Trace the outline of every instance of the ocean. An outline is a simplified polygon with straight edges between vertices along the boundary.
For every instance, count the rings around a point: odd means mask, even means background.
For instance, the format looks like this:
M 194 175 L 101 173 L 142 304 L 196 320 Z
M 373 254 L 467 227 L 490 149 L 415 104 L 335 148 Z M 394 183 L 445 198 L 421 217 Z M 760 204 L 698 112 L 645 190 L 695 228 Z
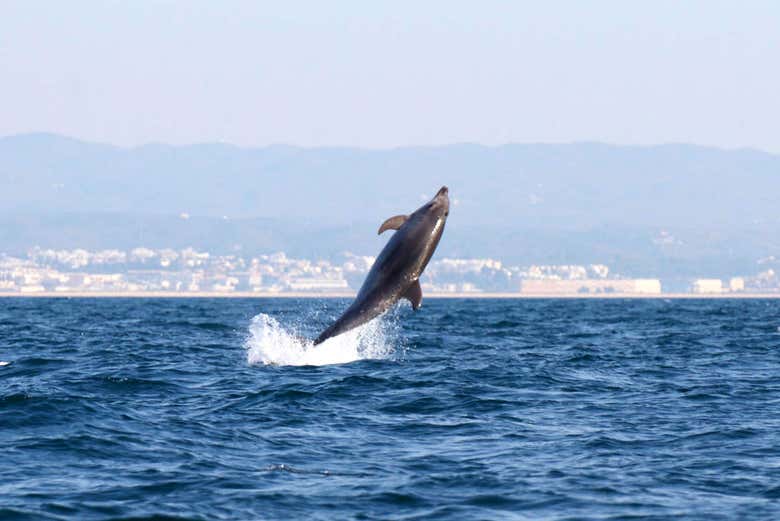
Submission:
M 313 338 L 348 305 L 343 299 L 75 299 L 1 298 L 0 307 L 0 519 L 124 520 L 343 519 L 368 520 L 511 519 L 543 520 L 780 519 L 780 300 L 428 299 L 416 313 L 406 303 L 363 328 L 311 348 L 299 338 Z

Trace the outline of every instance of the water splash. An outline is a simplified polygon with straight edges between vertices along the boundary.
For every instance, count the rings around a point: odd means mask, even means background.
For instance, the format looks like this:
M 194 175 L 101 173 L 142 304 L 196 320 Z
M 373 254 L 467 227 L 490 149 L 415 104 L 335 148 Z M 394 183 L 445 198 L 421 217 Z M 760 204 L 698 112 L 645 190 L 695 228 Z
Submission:
M 393 320 L 382 316 L 362 326 L 327 340 L 321 344 L 314 346 L 313 341 L 302 337 L 295 329 L 285 328 L 274 317 L 261 313 L 253 318 L 249 330 L 250 335 L 245 342 L 248 364 L 284 365 L 299 366 L 307 365 L 316 366 L 347 363 L 365 359 L 384 359 L 394 355 L 395 349 L 390 341 L 390 333 L 393 328 Z

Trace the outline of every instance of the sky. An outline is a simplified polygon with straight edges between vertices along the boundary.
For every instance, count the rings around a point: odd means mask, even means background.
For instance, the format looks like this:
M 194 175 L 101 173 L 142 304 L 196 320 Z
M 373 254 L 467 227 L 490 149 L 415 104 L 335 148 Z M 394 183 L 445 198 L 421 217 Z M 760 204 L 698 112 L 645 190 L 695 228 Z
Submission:
M 751 147 L 780 154 L 780 1 L 504 1 L 270 2 L 248 1 L 0 1 L 0 135 L 50 131 L 86 140 L 133 146 L 152 142 L 177 143 L 226 142 L 248 147 L 280 143 L 304 146 L 353 146 L 373 148 L 470 142 L 491 145 L 507 143 L 594 141 L 622 144 L 693 143 L 730 148 Z

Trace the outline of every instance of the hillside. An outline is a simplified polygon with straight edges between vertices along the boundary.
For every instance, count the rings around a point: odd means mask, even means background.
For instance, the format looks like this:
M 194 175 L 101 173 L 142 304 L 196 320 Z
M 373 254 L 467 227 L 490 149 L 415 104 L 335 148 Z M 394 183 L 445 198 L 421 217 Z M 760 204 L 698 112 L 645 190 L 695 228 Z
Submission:
M 70 248 L 195 246 L 216 251 L 264 252 L 281 250 L 307 257 L 328 257 L 347 250 L 363 254 L 376 253 L 383 243 L 374 230 L 386 217 L 415 208 L 444 183 L 451 188 L 453 208 L 440 255 L 499 258 L 512 263 L 572 263 L 603 262 L 624 273 L 634 275 L 694 274 L 718 276 L 754 270 L 759 257 L 780 256 L 780 157 L 752 150 L 725 150 L 687 145 L 636 147 L 586 143 L 553 145 L 533 144 L 488 147 L 464 144 L 440 147 L 373 150 L 342 148 L 310 149 L 282 146 L 248 149 L 216 144 L 184 146 L 153 145 L 125 148 L 83 142 L 47 133 L 0 138 L 0 235 L 3 251 L 16 252 L 35 246 Z

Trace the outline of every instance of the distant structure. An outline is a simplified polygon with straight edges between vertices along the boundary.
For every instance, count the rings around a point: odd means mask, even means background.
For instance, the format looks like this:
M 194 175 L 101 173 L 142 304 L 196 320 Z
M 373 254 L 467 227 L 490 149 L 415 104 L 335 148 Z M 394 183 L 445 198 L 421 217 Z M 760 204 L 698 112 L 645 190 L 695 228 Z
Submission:
M 156 249 L 140 246 L 126 250 L 115 249 L 91 251 L 84 249 L 62 250 L 31 248 L 24 257 L 14 257 L 0 251 L 0 295 L 73 294 L 216 293 L 346 295 L 355 291 L 374 262 L 375 258 L 344 252 L 339 258 L 318 260 L 288 257 L 284 252 L 249 255 L 220 255 L 192 248 L 176 249 L 166 248 Z M 506 265 L 500 260 L 488 258 L 444 258 L 431 261 L 421 284 L 426 293 L 444 295 L 489 295 L 495 293 L 513 293 L 523 296 L 629 295 L 650 296 L 663 294 L 662 281 L 651 278 L 624 278 L 603 264 L 534 264 L 522 266 Z M 694 295 L 780 294 L 780 274 L 766 264 L 776 262 L 774 257 L 759 260 L 762 272 L 722 279 L 689 278 L 687 291 Z
M 541 279 L 539 280 L 521 280 L 520 292 L 524 294 L 541 295 L 592 294 L 661 294 L 661 282 L 657 279 L 581 279 L 569 280 Z
M 312 278 L 293 278 L 289 280 L 288 285 L 289 289 L 293 291 L 349 291 L 349 287 L 346 280 L 342 279 Z
M 740 292 L 745 290 L 745 279 L 742 277 L 734 277 L 730 279 L 729 288 L 731 292 Z
M 723 293 L 724 291 L 723 285 L 721 279 L 694 279 L 691 289 L 691 292 L 697 294 L 714 294 Z

